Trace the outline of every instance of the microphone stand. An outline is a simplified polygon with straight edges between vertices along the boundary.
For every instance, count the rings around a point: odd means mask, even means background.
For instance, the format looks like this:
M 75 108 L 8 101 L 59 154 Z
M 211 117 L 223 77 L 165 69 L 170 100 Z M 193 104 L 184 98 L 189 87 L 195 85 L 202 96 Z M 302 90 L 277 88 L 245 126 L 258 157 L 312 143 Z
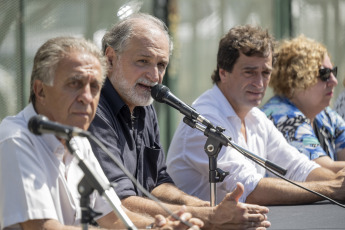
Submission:
M 219 139 L 215 138 L 214 135 L 208 135 L 208 138 L 204 146 L 204 150 L 208 156 L 209 158 L 209 172 L 210 194 L 210 202 L 211 206 L 215 206 L 216 202 L 216 183 L 221 182 L 222 182 L 227 175 L 229 175 L 229 172 L 226 172 L 218 168 L 217 167 L 217 158 L 220 151 L 222 147 L 222 145 Z M 212 129 L 207 128 L 208 132 Z
M 75 143 L 71 142 L 71 135 L 66 141 L 67 147 L 71 154 L 75 156 L 78 160 L 78 164 L 84 173 L 84 177 L 78 185 L 78 190 L 81 195 L 81 200 L 80 204 L 82 212 L 82 226 L 83 230 L 88 230 L 88 224 L 94 217 L 101 214 L 93 211 L 93 209 L 90 213 L 91 208 L 89 206 L 89 195 L 95 190 L 109 202 L 116 214 L 121 220 L 125 225 L 127 229 L 132 230 L 138 230 L 135 226 L 119 205 L 115 201 L 117 196 L 114 190 L 111 186 L 109 182 L 102 179 L 98 174 L 93 172 L 88 164 L 88 162 L 83 160 L 80 152 L 75 145 Z
M 234 148 L 245 156 L 249 158 L 260 165 L 264 165 L 271 169 L 276 171 L 283 175 L 286 175 L 287 170 L 282 168 L 281 167 L 246 150 L 232 142 L 230 137 L 228 137 L 222 133 L 226 130 L 219 126 L 215 127 L 212 125 L 205 126 L 197 123 L 197 121 L 185 116 L 183 119 L 184 123 L 185 123 L 192 128 L 195 128 L 203 132 L 208 138 L 204 146 L 204 150 L 209 157 L 209 171 L 210 193 L 210 202 L 211 206 L 215 206 L 216 198 L 216 183 L 222 182 L 229 173 L 217 168 L 217 160 L 218 154 L 223 146 L 229 146 Z
M 81 196 L 80 203 L 80 205 L 82 213 L 81 221 L 82 227 L 83 230 L 87 230 L 88 228 L 88 224 L 92 224 L 95 225 L 94 217 L 95 217 L 102 214 L 97 212 L 96 212 L 90 208 L 89 203 L 90 205 L 90 197 L 89 197 L 94 190 L 94 189 L 87 180 L 87 176 L 84 176 L 78 185 L 78 190 Z

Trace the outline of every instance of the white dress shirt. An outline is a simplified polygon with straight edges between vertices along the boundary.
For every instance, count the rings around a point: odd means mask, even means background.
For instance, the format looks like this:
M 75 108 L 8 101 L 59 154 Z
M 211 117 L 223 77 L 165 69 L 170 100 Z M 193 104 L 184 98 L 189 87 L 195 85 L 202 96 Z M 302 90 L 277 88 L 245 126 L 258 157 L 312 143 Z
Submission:
M 80 200 L 80 195 L 77 189 L 77 185 L 84 176 L 83 172 L 79 167 L 77 158 L 68 153 L 59 140 L 52 134 L 46 134 L 39 136 L 34 135 L 28 130 L 27 125 L 30 118 L 36 114 L 32 105 L 30 104 L 16 116 L 5 118 L 0 125 L 0 225 L 0 229 L 4 228 L 9 229 L 21 229 L 18 223 L 33 219 L 54 219 L 65 225 L 78 225 L 81 219 Z M 70 141 L 75 141 L 76 145 L 85 161 L 94 169 L 100 177 L 108 181 L 94 156 L 89 141 L 85 138 L 75 137 Z M 96 211 L 103 213 L 98 218 L 107 214 L 112 211 L 111 206 L 95 190 L 90 196 L 90 207 Z M 117 197 L 115 204 L 120 205 L 121 201 Z
M 263 112 L 256 108 L 251 109 L 245 118 L 247 142 L 241 132 L 241 122 L 239 118 L 228 101 L 216 85 L 201 95 L 192 105 L 200 114 L 212 122 L 212 124 L 221 126 L 227 130 L 223 133 L 231 138 L 233 142 L 247 150 L 284 168 L 287 169 L 286 177 L 296 181 L 305 181 L 309 173 L 319 165 L 309 159 L 287 143 L 285 139 Z M 181 121 L 175 133 L 167 155 L 167 160 L 168 172 L 178 187 L 187 193 L 198 197 L 204 200 L 210 200 L 209 167 L 209 160 L 204 148 L 207 138 L 204 133 L 196 129 L 193 129 Z M 241 154 L 236 150 L 230 147 L 223 146 L 217 158 L 217 167 L 230 173 L 222 183 L 217 183 L 216 190 L 217 198 L 216 203 L 219 203 L 227 193 L 234 190 L 238 181 L 244 184 L 245 190 L 243 195 L 239 200 L 244 203 L 248 195 L 254 190 L 261 178 L 266 177 L 266 170 Z

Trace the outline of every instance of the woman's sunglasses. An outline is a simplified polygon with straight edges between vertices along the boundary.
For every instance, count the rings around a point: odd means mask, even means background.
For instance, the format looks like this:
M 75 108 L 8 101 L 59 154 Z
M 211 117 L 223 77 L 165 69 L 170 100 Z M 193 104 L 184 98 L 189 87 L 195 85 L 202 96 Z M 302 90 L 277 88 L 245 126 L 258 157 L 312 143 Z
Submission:
M 337 69 L 336 65 L 333 69 L 327 68 L 325 68 L 319 69 L 319 76 L 321 80 L 321 81 L 326 82 L 330 79 L 330 75 L 332 72 L 335 77 L 337 76 Z

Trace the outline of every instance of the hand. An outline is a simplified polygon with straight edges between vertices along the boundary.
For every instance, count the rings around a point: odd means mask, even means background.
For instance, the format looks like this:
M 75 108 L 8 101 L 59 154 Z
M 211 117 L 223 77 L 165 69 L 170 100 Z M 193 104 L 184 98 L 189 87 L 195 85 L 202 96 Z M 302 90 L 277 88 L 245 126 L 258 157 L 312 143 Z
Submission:
M 335 188 L 335 191 L 333 196 L 329 195 L 331 198 L 344 201 L 345 199 L 345 168 L 344 168 L 340 170 L 336 173 L 335 181 L 334 179 L 332 183 L 328 181 L 327 183 L 328 185 L 332 185 L 333 188 Z
M 158 229 L 167 230 L 182 230 L 186 229 L 191 230 L 199 230 L 204 224 L 200 219 L 196 218 L 192 218 L 192 216 L 189 212 L 185 212 L 187 207 L 183 206 L 182 207 L 179 211 L 174 214 L 178 216 L 179 216 L 181 220 L 186 221 L 187 221 L 193 225 L 193 226 L 189 228 L 189 227 L 181 222 L 182 221 L 177 220 L 171 216 L 167 218 L 165 218 L 161 215 L 156 215 L 155 218 L 155 225 Z
M 238 202 L 244 191 L 244 187 L 241 183 L 237 183 L 237 187 L 232 193 L 228 193 L 220 204 L 215 207 L 214 211 L 209 218 L 212 226 L 214 226 L 214 229 L 254 229 L 258 230 L 265 229 L 271 225 L 267 218 L 268 208 L 263 206 L 248 204 Z

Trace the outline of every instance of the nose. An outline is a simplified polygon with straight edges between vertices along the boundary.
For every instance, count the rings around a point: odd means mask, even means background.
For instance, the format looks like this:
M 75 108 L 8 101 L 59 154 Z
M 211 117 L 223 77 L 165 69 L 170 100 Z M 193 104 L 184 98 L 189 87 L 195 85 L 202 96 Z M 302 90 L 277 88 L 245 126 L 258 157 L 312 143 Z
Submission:
M 93 98 L 92 91 L 91 93 L 91 88 L 89 84 L 86 84 L 81 90 L 80 94 L 78 98 L 78 100 L 84 104 L 90 104 L 92 102 Z
M 155 82 L 161 83 L 162 81 L 162 80 L 164 73 L 161 73 L 159 70 L 158 66 L 155 66 L 153 67 L 148 71 L 147 76 L 148 77 L 150 81 Z
M 263 87 L 264 85 L 264 76 L 263 78 L 262 74 L 258 74 L 254 79 L 255 79 L 254 81 L 254 85 L 258 87 Z
M 338 83 L 338 81 L 334 74 L 332 72 L 330 76 L 330 77 L 327 83 L 328 85 L 333 86 L 335 87 Z

